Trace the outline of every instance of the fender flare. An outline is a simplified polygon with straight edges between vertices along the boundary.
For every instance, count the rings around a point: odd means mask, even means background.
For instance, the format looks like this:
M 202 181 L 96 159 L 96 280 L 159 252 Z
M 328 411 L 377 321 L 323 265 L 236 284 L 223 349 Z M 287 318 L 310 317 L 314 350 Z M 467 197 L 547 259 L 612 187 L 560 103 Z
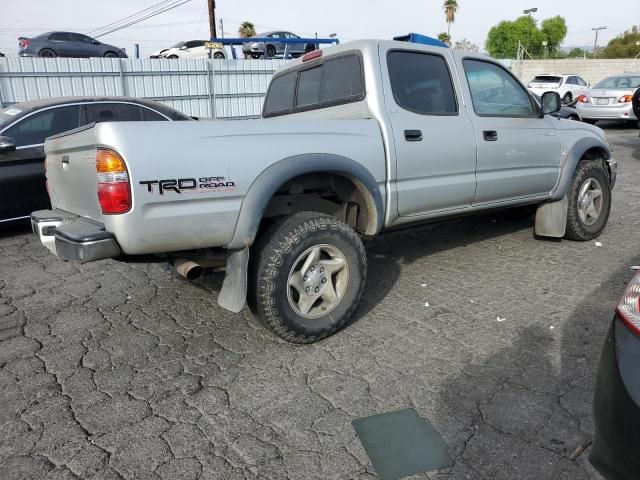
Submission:
M 559 179 L 551 195 L 551 200 L 555 201 L 560 200 L 565 196 L 569 188 L 576 167 L 587 151 L 593 148 L 597 148 L 605 152 L 605 156 L 604 160 L 609 160 L 611 156 L 610 148 L 605 142 L 598 138 L 592 137 L 580 139 L 572 146 L 562 167 Z
M 368 169 L 361 164 L 349 158 L 333 154 L 315 153 L 298 155 L 283 159 L 265 169 L 253 182 L 243 200 L 233 236 L 226 248 L 233 250 L 243 249 L 252 245 L 256 237 L 263 214 L 268 202 L 280 187 L 288 181 L 300 175 L 312 173 L 332 173 L 343 176 L 355 182 L 364 195 L 369 207 L 375 207 L 375 224 L 365 232 L 369 235 L 377 234 L 382 228 L 384 220 L 384 203 L 377 183 Z

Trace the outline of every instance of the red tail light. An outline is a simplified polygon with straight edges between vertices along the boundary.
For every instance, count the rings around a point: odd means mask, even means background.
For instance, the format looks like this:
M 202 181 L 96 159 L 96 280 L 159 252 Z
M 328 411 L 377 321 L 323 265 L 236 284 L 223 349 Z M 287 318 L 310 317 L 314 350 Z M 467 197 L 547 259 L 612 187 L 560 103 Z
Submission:
M 589 102 L 589 98 L 585 95 L 581 95 L 577 98 L 577 102 L 583 103 L 587 103 Z
M 631 103 L 633 99 L 633 95 L 624 95 L 617 101 L 620 103 Z
M 629 284 L 616 309 L 619 316 L 632 331 L 638 335 L 640 335 L 640 273 L 637 273 Z
M 20 48 L 24 48 L 28 46 L 30 43 L 30 39 L 21 37 L 20 39 L 19 37 L 19 46 Z
M 125 163 L 121 156 L 115 151 L 106 149 L 97 150 L 96 169 L 98 181 L 98 197 L 101 208 L 103 214 L 120 214 L 128 212 L 131 207 L 131 195 L 129 179 Z
M 322 56 L 322 50 L 318 49 L 307 53 L 302 57 L 302 62 L 306 62 L 320 57 Z

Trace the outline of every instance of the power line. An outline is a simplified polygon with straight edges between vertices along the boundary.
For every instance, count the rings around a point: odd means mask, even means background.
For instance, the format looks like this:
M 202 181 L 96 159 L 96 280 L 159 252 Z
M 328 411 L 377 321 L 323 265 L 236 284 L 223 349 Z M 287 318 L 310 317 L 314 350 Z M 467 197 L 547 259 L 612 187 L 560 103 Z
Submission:
M 153 9 L 157 7 L 165 6 L 176 0 L 163 0 L 135 13 L 122 18 L 111 23 L 94 29 L 88 32 L 88 34 L 96 33 L 100 31 L 114 26 L 123 22 L 126 22 L 130 20 L 134 17 L 138 16 Z

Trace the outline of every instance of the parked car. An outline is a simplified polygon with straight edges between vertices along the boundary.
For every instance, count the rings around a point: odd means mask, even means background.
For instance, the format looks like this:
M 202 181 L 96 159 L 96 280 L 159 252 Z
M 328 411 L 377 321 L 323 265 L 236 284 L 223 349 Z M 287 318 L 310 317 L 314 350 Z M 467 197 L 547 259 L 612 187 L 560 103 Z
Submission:
M 630 282 L 617 307 L 602 350 L 595 388 L 594 403 L 595 435 L 589 459 L 606 480 L 637 480 L 640 476 L 640 397 L 640 372 L 638 368 L 640 364 L 640 272 Z
M 111 45 L 103 43 L 86 35 L 72 32 L 50 32 L 31 38 L 23 37 L 19 37 L 19 56 L 24 57 L 67 57 L 82 58 L 95 57 L 118 58 L 127 58 L 126 53 L 121 48 Z
M 529 82 L 528 87 L 531 92 L 539 96 L 548 91 L 552 91 L 556 92 L 560 95 L 563 104 L 568 105 L 573 103 L 578 96 L 587 92 L 589 88 L 589 84 L 580 76 L 573 74 L 569 74 L 553 75 L 547 74 L 545 75 L 539 75 Z
M 632 101 L 632 105 L 634 113 L 634 114 L 638 120 L 638 127 L 640 127 L 640 88 L 638 88 L 633 96 Z
M 50 207 L 49 198 L 45 188 L 44 153 L 44 138 L 94 122 L 143 121 L 191 120 L 191 118 L 162 104 L 147 100 L 123 97 L 99 97 L 93 98 L 68 97 L 52 99 L 22 102 L 0 110 L 0 222 L 14 221 L 27 218 L 32 211 Z
M 635 121 L 638 119 L 634 113 L 632 105 L 633 94 L 640 86 L 640 74 L 634 74 L 630 73 L 607 77 L 597 84 L 585 94 L 578 97 L 576 107 L 584 121 L 592 124 L 599 120 L 614 120 Z
M 273 32 L 268 32 L 257 35 L 255 38 L 269 38 L 273 40 L 267 42 L 253 41 L 249 38 L 247 43 L 243 44 L 243 53 L 246 58 L 253 58 L 255 59 L 263 57 L 268 58 L 273 58 L 279 55 L 284 55 L 285 49 L 285 45 L 288 54 L 295 58 L 316 49 L 316 44 L 293 43 L 287 46 L 281 41 L 284 40 L 299 39 L 299 36 L 287 31 L 275 31 Z
M 209 58 L 209 49 L 204 45 L 208 42 L 204 40 L 191 40 L 193 41 L 180 42 L 170 48 L 161 50 L 152 54 L 151 58 L 168 58 L 172 59 L 183 58 Z M 225 51 L 222 44 L 214 42 L 214 47 L 211 51 L 212 58 L 217 59 L 225 59 L 226 57 Z
M 559 111 L 551 115 L 559 118 L 580 121 L 582 120 L 579 114 L 575 108 L 566 105 L 562 105 Z M 541 105 L 542 98 L 537 94 L 533 94 L 538 104 Z
M 0 52 L 0 57 L 5 57 L 4 53 Z
M 597 237 L 607 224 L 617 168 L 602 129 L 582 123 L 557 120 L 549 116 L 560 109 L 560 97 L 554 92 L 544 93 L 540 106 L 508 69 L 487 56 L 404 42 L 366 40 L 310 52 L 282 67 L 272 79 L 264 102 L 263 119 L 172 124 L 103 123 L 46 139 L 47 177 L 53 209 L 31 213 L 32 227 L 45 246 L 61 259 L 85 262 L 126 255 L 170 252 L 179 273 L 189 279 L 197 276 L 204 266 L 216 261 L 227 271 L 217 303 L 231 311 L 240 312 L 247 300 L 254 314 L 270 330 L 289 342 L 311 343 L 341 330 L 354 312 L 364 291 L 368 261 L 361 236 L 372 237 L 384 230 L 499 208 L 536 205 L 536 234 L 583 241 Z

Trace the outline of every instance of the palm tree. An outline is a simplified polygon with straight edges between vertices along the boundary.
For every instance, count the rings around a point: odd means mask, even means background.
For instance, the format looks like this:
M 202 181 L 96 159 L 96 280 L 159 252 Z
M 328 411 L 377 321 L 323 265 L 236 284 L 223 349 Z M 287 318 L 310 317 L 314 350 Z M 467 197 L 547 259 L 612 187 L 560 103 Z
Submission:
M 256 33 L 254 24 L 248 21 L 245 21 L 241 23 L 241 24 L 238 31 L 241 38 L 248 38 L 256 36 Z
M 448 24 L 448 28 L 447 33 L 450 37 L 450 31 L 451 23 L 455 22 L 455 16 L 457 12 L 458 6 L 458 2 L 455 0 L 444 0 L 444 9 L 446 20 Z

